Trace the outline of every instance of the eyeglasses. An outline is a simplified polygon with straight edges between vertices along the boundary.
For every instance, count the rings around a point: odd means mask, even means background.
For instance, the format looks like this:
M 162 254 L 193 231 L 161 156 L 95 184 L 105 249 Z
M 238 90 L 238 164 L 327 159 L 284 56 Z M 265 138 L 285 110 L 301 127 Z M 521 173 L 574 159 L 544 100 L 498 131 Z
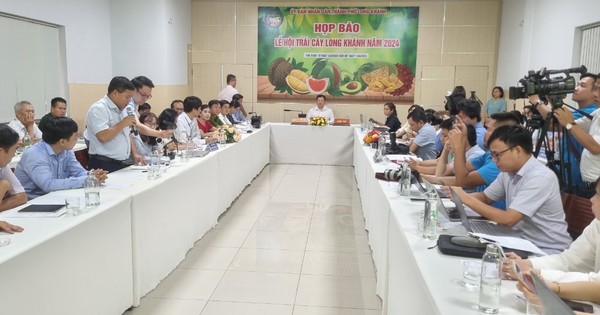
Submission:
M 493 159 L 498 160 L 501 156 L 501 155 L 510 150 L 515 147 L 513 146 L 514 147 L 510 147 L 502 151 L 498 152 L 496 152 L 490 151 L 490 154 Z
M 152 98 L 152 95 L 150 94 L 146 94 L 142 93 L 138 88 L 137 91 L 137 92 L 141 95 L 143 99 L 148 100 Z
M 156 128 L 158 125 L 159 124 L 155 121 L 153 122 L 144 122 L 145 125 L 152 128 Z

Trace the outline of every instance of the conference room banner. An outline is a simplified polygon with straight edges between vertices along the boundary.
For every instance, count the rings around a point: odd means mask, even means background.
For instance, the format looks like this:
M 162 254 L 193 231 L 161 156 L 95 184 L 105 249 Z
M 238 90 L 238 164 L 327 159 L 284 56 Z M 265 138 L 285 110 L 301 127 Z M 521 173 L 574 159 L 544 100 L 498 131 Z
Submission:
M 414 76 L 416 64 L 419 7 L 258 7 L 258 73 L 257 96 L 259 100 L 272 99 L 314 99 L 316 95 L 322 94 L 340 99 L 395 101 L 413 102 L 414 98 Z

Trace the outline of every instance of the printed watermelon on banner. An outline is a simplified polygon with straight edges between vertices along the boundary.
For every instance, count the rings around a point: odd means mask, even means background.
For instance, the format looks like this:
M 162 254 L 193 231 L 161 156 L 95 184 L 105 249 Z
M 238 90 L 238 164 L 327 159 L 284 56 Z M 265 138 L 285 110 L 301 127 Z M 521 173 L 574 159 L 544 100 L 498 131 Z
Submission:
M 322 58 L 317 58 L 313 63 L 313 68 L 311 72 L 311 75 L 313 78 L 320 79 L 328 78 L 328 85 L 326 90 L 330 95 L 335 96 L 341 96 L 344 94 L 339 90 L 340 80 L 340 69 L 335 63 L 331 62 L 326 59 Z
M 306 80 L 306 85 L 308 86 L 308 90 L 313 94 L 322 94 L 326 92 L 329 84 L 329 78 L 317 79 L 312 77 L 308 77 Z

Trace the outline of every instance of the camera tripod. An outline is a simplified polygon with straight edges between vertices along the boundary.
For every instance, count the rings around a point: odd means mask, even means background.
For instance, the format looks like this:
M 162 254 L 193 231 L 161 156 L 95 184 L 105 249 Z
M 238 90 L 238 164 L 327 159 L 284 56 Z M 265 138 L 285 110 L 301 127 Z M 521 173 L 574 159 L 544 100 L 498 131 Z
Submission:
M 571 159 L 572 153 L 570 148 L 573 148 L 572 139 L 566 129 L 559 124 L 558 119 L 553 116 L 556 109 L 560 108 L 564 105 L 572 109 L 588 119 L 592 119 L 592 116 L 582 111 L 564 103 L 562 101 L 566 95 L 562 94 L 548 96 L 552 103 L 552 111 L 549 112 L 541 128 L 535 126 L 529 129 L 533 133 L 537 128 L 539 131 L 539 137 L 533 153 L 537 159 L 543 144 L 547 161 L 546 166 L 552 170 L 558 177 L 561 191 L 569 193 L 574 193 L 572 170 L 571 167 Z M 561 140 L 554 136 L 557 132 Z M 552 137 L 550 137 L 548 133 L 550 130 Z M 556 153 L 558 153 L 558 161 L 556 158 Z M 555 144 L 557 140 L 559 145 Z
M 554 108 L 547 116 L 542 127 L 536 126 L 529 128 L 532 133 L 536 130 L 540 131 L 533 154 L 537 159 L 543 146 L 546 158 L 546 166 L 552 170 L 557 176 L 559 180 L 559 184 L 562 192 L 573 193 L 573 183 L 571 171 L 571 153 L 569 149 L 571 140 L 571 137 L 566 133 L 566 129 L 560 125 L 557 119 L 553 116 Z M 556 132 L 561 137 L 563 141 L 559 141 L 555 136 Z M 556 153 L 558 153 L 558 161 L 556 158 Z

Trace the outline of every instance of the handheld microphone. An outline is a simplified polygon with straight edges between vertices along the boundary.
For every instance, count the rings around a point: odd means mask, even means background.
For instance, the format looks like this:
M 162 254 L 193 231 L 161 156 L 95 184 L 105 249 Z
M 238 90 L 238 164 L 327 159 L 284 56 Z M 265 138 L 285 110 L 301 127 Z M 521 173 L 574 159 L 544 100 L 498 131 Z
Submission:
M 130 132 L 137 136 L 139 134 L 137 128 L 133 125 L 131 125 L 130 128 Z M 132 108 L 129 105 L 127 108 L 127 115 L 130 116 L 134 116 L 135 118 L 135 115 Z

